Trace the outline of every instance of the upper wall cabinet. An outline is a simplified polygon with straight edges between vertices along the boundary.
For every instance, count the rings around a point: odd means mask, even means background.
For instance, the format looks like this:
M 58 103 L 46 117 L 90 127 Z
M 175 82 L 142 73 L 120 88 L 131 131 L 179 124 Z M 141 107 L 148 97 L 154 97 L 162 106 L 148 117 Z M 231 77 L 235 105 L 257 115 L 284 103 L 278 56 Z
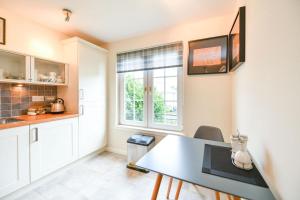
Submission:
M 30 72 L 32 73 L 31 77 L 33 77 L 33 82 L 38 83 L 48 84 L 65 85 L 67 84 L 67 78 L 68 68 L 66 64 L 45 60 L 38 58 L 32 57 L 31 60 L 32 71 Z
M 68 85 L 68 65 L 64 63 L 61 63 L 47 60 L 38 58 L 31 56 L 0 50 L 0 82 L 17 83 L 43 84 L 50 85 Z
M 12 53 L 4 51 L 0 51 L 0 80 L 3 82 L 26 82 L 31 80 L 30 73 L 30 56 Z

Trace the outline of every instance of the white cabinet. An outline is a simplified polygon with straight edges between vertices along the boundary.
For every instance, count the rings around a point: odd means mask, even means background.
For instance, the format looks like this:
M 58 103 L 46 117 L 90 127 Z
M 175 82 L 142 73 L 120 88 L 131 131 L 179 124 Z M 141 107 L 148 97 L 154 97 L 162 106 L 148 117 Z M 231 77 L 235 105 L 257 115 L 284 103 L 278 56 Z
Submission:
M 72 118 L 26 126 L 1 130 L 0 131 L 0 198 L 46 175 L 78 159 L 78 118 Z
M 69 105 L 68 110 L 72 112 L 79 112 L 79 157 L 82 157 L 93 152 L 105 147 L 106 143 L 106 96 L 107 98 L 106 89 L 106 76 L 107 54 L 107 50 L 76 37 L 64 41 L 64 54 L 67 62 L 70 63 L 70 69 L 69 84 L 71 86 L 79 86 L 77 87 L 60 88 L 58 91 L 58 95 L 65 99 L 66 105 Z M 77 101 L 77 105 L 73 103 Z
M 2 130 L 0 132 L 0 197 L 4 196 L 30 183 L 29 174 L 29 129 L 28 125 L 23 127 L 14 128 Z
M 81 113 L 79 117 L 79 156 L 82 157 L 102 148 L 106 145 L 106 140 L 105 127 L 106 125 L 105 114 L 103 106 L 98 104 L 99 103 L 91 102 L 81 102 Z
M 29 82 L 31 81 L 30 70 L 30 56 L 14 53 L 2 50 L 0 50 L 0 81 L 3 82 L 17 82 L 21 83 L 25 82 Z
M 68 65 L 64 63 L 42 59 L 36 57 L 3 50 L 0 50 L 0 82 L 17 83 L 45 84 L 46 85 L 68 85 Z
M 72 119 L 67 119 L 44 123 L 33 125 L 30 126 L 30 161 L 31 181 L 34 181 L 64 166 L 70 163 L 78 158 L 78 118 L 70 118 Z
M 100 101 L 100 103 L 103 103 L 106 89 L 106 71 L 107 53 L 100 50 L 98 48 L 92 47 L 86 44 L 79 43 L 78 48 L 78 69 L 79 77 L 78 82 L 79 80 L 80 100 L 83 101 Z
M 34 57 L 31 57 L 31 73 L 32 81 L 35 83 L 48 84 L 53 85 L 51 84 L 58 85 L 67 85 L 68 81 L 68 65 L 64 63 L 61 63 L 47 60 Z
M 105 146 L 106 144 L 105 130 L 106 124 L 106 108 L 105 104 L 106 98 L 106 65 L 107 53 L 92 46 L 88 45 L 84 43 L 79 43 L 78 48 L 78 53 L 79 89 L 79 103 L 80 107 L 79 126 L 79 156 L 81 157 L 93 152 Z

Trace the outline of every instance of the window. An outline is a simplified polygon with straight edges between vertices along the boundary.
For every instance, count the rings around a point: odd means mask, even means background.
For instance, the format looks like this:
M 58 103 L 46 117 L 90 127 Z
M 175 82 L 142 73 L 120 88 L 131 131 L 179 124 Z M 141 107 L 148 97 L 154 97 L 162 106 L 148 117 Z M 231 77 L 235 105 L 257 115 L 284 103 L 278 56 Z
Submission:
M 182 125 L 182 55 L 182 44 L 180 43 L 170 45 L 126 53 L 118 54 L 118 70 L 119 92 L 119 123 L 125 125 L 131 125 L 152 128 L 171 130 L 180 130 Z
M 145 126 L 146 112 L 145 112 L 147 104 L 147 98 L 145 90 L 147 84 L 145 76 L 143 71 L 139 71 L 137 72 L 131 72 L 123 73 L 119 76 L 120 86 L 120 113 L 122 116 L 120 120 L 121 124 L 125 124 Z

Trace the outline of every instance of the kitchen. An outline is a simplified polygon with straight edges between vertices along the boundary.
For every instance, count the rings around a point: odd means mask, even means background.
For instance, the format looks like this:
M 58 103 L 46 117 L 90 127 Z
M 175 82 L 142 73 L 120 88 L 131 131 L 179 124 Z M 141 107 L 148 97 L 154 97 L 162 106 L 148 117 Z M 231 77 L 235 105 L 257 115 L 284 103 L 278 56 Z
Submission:
M 7 152 L 9 156 L 1 159 L 2 166 L 1 177 L 5 180 L 7 186 L 1 188 L 1 196 L 24 186 L 53 172 L 58 169 L 91 153 L 103 150 L 106 144 L 105 133 L 105 87 L 105 78 L 103 74 L 105 70 L 107 51 L 104 49 L 78 38 L 71 38 L 63 42 L 65 54 L 70 56 L 67 64 L 38 58 L 9 51 L 1 51 L 1 65 L 7 68 L 2 68 L 1 91 L 1 127 L 1 152 Z M 90 67 L 87 71 L 87 66 L 94 66 L 94 70 Z M 76 60 L 70 60 L 75 57 L 79 58 Z M 27 156 L 30 151 L 30 158 Z M 80 51 L 80 55 L 75 54 Z M 89 132 L 84 131 L 89 128 Z
M 8 200 L 91 199 L 185 199 L 189 200 L 218 199 L 300 199 L 297 190 L 299 179 L 299 161 L 293 156 L 286 156 L 298 151 L 299 139 L 298 107 L 299 71 L 299 27 L 294 25 L 299 17 L 299 3 L 293 0 L 284 2 L 231 0 L 197 0 L 179 1 L 155 0 L 150 2 L 124 1 L 93 1 L 88 2 L 70 1 L 1 0 L 0 13 L 0 199 Z M 211 157 L 207 158 L 208 145 L 220 147 L 228 162 L 226 167 L 219 166 L 220 173 L 213 174 Z M 225 176 L 222 170 L 239 171 L 239 176 Z M 137 141 L 140 136 L 149 139 Z M 204 127 L 204 134 L 198 134 Z M 249 174 L 257 176 L 252 180 Z

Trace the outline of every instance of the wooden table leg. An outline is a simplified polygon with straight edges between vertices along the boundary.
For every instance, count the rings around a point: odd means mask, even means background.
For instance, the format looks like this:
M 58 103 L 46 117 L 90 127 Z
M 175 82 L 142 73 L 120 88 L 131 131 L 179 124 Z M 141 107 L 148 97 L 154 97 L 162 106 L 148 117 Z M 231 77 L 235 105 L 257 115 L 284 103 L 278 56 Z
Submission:
M 177 189 L 175 197 L 175 200 L 178 200 L 181 189 L 183 182 L 184 181 L 179 180 Z
M 220 200 L 220 194 L 217 190 L 216 192 L 215 190 L 216 200 Z
M 168 187 L 167 194 L 166 198 L 169 199 L 169 197 L 172 185 L 173 179 L 173 177 L 171 177 L 170 176 L 169 181 Z
M 157 197 L 159 190 L 163 175 L 162 174 L 158 174 L 157 177 L 154 188 L 152 194 L 151 200 L 156 200 L 157 198 Z
M 227 200 L 231 200 L 231 195 L 229 194 L 227 194 Z
M 241 200 L 241 198 L 233 195 L 227 194 L 226 193 L 227 197 L 227 200 Z

